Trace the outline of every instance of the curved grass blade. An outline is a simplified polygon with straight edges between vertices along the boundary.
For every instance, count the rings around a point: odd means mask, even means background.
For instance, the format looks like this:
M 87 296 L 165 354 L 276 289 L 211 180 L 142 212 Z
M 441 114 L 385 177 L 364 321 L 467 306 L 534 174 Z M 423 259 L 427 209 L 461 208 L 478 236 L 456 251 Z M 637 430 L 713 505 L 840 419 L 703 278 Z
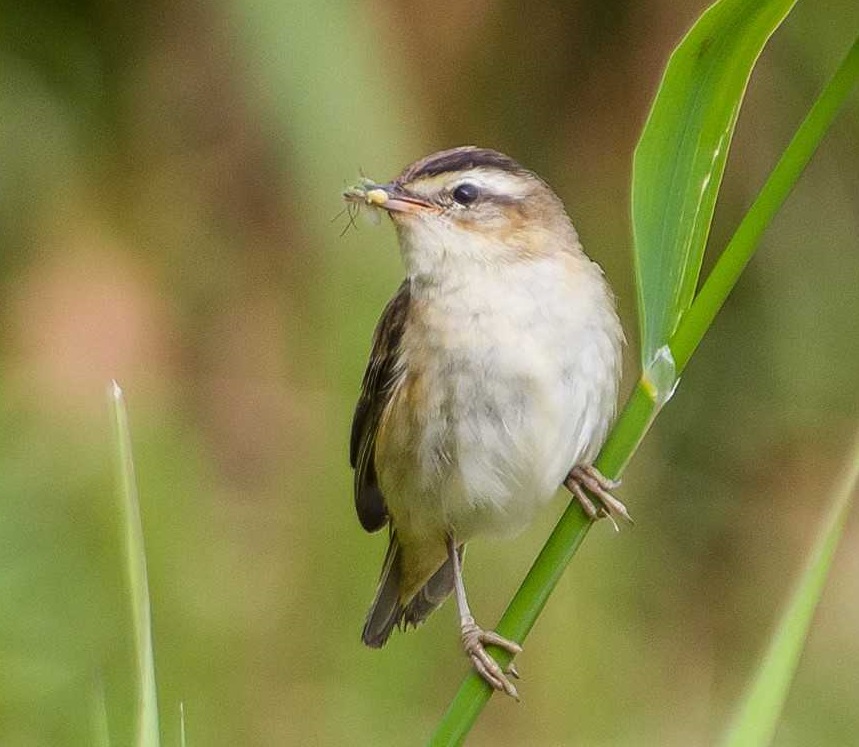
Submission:
M 813 615 L 820 598 L 859 483 L 859 431 L 836 489 L 831 508 L 793 594 L 746 696 L 723 742 L 723 747 L 763 747 L 771 743 L 812 622 Z
M 127 412 L 123 392 L 115 380 L 110 387 L 109 394 L 115 435 L 117 476 L 125 529 L 124 545 L 126 557 L 126 567 L 131 599 L 135 657 L 136 661 L 137 710 L 134 742 L 137 747 L 158 747 L 160 742 L 157 698 L 151 625 L 151 617 L 145 551 Z
M 790 11 L 797 0 L 719 0 L 702 15 L 671 56 L 634 155 L 632 183 L 632 215 L 643 371 L 647 372 L 659 349 L 666 345 L 693 299 L 718 193 L 740 106 L 753 68 L 767 40 Z

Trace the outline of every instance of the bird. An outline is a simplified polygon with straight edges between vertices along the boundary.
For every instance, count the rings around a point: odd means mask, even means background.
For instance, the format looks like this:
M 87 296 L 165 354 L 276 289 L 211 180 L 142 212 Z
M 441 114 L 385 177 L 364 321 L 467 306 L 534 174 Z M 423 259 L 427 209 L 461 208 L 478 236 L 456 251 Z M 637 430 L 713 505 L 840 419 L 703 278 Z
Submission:
M 389 539 L 378 586 L 361 635 L 364 645 L 382 648 L 395 628 L 417 627 L 453 593 L 458 607 L 461 643 L 475 670 L 493 688 L 518 699 L 515 666 L 503 669 L 487 649 L 490 644 L 518 655 L 522 646 L 478 625 L 468 604 L 462 570 L 466 543 L 481 535 L 512 537 L 526 527 L 537 511 L 565 484 L 590 518 L 630 519 L 625 506 L 611 493 L 619 484 L 603 476 L 593 465 L 615 416 L 624 340 L 613 293 L 600 266 L 586 255 L 562 201 L 542 178 L 506 155 L 489 148 L 462 146 L 434 153 L 409 165 L 394 181 L 378 184 L 369 179 L 343 193 L 344 200 L 386 212 L 395 227 L 406 277 L 384 309 L 376 328 L 351 427 L 350 460 L 354 473 L 354 500 L 360 525 L 370 533 L 387 527 Z

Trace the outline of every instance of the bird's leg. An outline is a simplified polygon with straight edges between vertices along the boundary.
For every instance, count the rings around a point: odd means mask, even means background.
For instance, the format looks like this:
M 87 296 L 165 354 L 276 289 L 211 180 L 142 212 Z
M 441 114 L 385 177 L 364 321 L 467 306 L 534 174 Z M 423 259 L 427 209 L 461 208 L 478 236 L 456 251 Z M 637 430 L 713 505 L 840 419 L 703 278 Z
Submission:
M 461 636 L 463 647 L 478 674 L 496 690 L 501 690 L 517 700 L 519 699 L 518 692 L 507 675 L 518 678 L 518 673 L 511 663 L 506 673 L 485 649 L 485 645 L 494 645 L 506 650 L 515 656 L 523 650 L 519 644 L 504 638 L 493 631 L 485 631 L 477 625 L 471 613 L 466 597 L 460 557 L 453 536 L 448 536 L 448 553 L 453 567 L 455 596 L 460 616 Z
M 616 517 L 632 524 L 633 522 L 624 504 L 612 495 L 611 491 L 619 486 L 620 482 L 607 478 L 592 465 L 574 467 L 568 475 L 564 483 L 577 499 L 588 516 L 593 520 L 603 517 L 608 517 L 617 531 Z M 596 506 L 584 489 L 589 490 L 598 501 L 600 506 Z

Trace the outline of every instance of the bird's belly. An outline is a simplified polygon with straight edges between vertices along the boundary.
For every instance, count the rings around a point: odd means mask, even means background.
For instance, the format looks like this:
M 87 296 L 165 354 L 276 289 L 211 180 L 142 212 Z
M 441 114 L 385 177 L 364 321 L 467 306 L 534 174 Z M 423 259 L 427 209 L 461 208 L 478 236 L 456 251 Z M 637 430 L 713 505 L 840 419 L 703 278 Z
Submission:
M 400 532 L 422 538 L 452 533 L 464 541 L 478 533 L 509 534 L 523 529 L 538 507 L 551 499 L 572 465 L 591 459 L 605 432 L 612 406 L 606 397 L 593 391 L 595 381 L 613 381 L 614 372 L 601 372 L 595 378 L 581 371 L 579 354 L 567 356 L 525 340 L 520 344 L 494 345 L 491 354 L 459 356 L 449 351 L 421 367 L 419 375 L 407 377 L 392 406 L 379 443 L 379 478 L 394 524 Z
M 572 397 L 558 381 L 542 381 L 531 373 L 497 378 L 482 385 L 474 381 L 470 397 L 460 403 L 460 416 L 451 419 L 449 436 L 426 444 L 424 460 L 440 447 L 455 454 L 448 469 L 439 475 L 438 493 L 445 522 L 457 536 L 468 537 L 478 532 L 507 533 L 518 531 L 530 521 L 535 510 L 553 496 L 575 459 L 575 435 L 565 414 L 570 412 Z

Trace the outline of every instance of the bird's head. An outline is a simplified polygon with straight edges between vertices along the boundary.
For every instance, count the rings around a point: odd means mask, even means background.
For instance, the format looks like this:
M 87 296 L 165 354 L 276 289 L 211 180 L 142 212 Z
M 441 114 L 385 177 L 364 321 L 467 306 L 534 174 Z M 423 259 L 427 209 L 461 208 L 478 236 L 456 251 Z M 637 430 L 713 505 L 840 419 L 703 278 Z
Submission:
M 394 180 L 386 184 L 365 183 L 361 190 L 346 192 L 345 199 L 360 200 L 371 206 L 386 210 L 396 226 L 405 263 L 410 275 L 435 273 L 476 263 L 489 266 L 530 261 L 558 252 L 581 252 L 579 242 L 561 201 L 544 181 L 509 157 L 493 150 L 466 146 L 435 153 L 410 165 Z

